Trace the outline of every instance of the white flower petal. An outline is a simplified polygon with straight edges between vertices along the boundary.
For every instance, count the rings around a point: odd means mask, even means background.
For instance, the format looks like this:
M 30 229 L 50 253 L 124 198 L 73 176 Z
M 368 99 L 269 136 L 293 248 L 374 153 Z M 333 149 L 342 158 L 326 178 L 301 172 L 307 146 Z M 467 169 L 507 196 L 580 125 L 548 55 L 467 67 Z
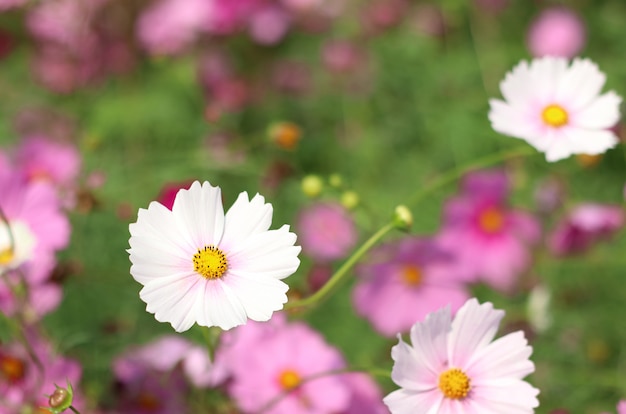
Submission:
M 257 321 L 265 321 L 269 320 L 274 312 L 282 309 L 288 299 L 286 293 L 288 290 L 288 285 L 277 279 L 256 274 L 248 274 L 244 272 L 229 272 L 228 276 L 224 279 L 224 283 L 231 287 L 236 294 L 243 306 L 246 314 L 248 318 Z
M 523 332 L 517 331 L 500 338 L 490 344 L 474 354 L 471 359 L 465 367 L 474 384 L 481 384 L 484 379 L 489 379 L 486 381 L 497 381 L 503 378 L 510 378 L 521 379 L 534 371 L 534 364 L 529 359 L 533 349 L 527 345 L 527 341 L 524 336 Z
M 140 292 L 140 297 L 147 305 L 146 310 L 151 313 L 155 314 L 155 318 L 161 322 L 169 322 L 177 332 L 187 331 L 195 321 L 195 312 L 194 307 L 201 285 L 202 277 L 194 273 L 181 276 L 179 275 L 156 279 L 146 284 Z
M 472 354 L 479 351 L 490 343 L 496 334 L 499 324 L 504 315 L 504 311 L 494 309 L 492 304 L 488 302 L 480 305 L 476 299 L 470 299 L 459 309 L 452 323 L 452 328 L 450 333 L 448 350 L 449 362 L 451 366 L 464 368 L 471 359 Z
M 602 95 L 576 113 L 571 115 L 571 124 L 576 127 L 592 129 L 601 129 L 613 127 L 619 121 L 620 115 L 619 107 L 623 99 L 612 91 Z
M 218 245 L 222 237 L 224 226 L 225 217 L 221 200 L 221 192 L 220 188 L 211 186 L 208 182 L 204 182 L 201 186 L 197 180 L 191 186 L 188 190 L 180 190 L 177 194 L 172 209 L 176 222 L 181 229 L 181 233 L 190 245 L 194 246 L 198 249 L 207 246 Z
M 244 307 L 234 291 L 221 279 L 215 280 L 208 280 L 204 285 L 202 294 L 198 296 L 198 301 L 196 305 L 196 311 L 197 323 L 202 326 L 217 326 L 225 330 L 227 330 L 246 323 L 247 319 Z
M 430 361 L 420 355 L 422 343 L 415 343 L 411 347 L 401 340 L 403 339 L 398 334 L 399 343 L 392 348 L 391 353 L 392 358 L 395 362 L 393 367 L 391 376 L 394 382 L 403 388 L 412 391 L 426 392 L 437 388 L 437 384 L 439 372 L 433 369 L 434 361 Z
M 472 388 L 472 399 L 474 400 L 484 408 L 484 412 L 520 414 L 530 414 L 534 413 L 534 409 L 540 404 L 536 398 L 540 391 L 526 382 L 516 379 L 501 379 L 489 383 Z
M 242 192 L 226 214 L 224 234 L 220 245 L 229 251 L 239 240 L 244 240 L 252 235 L 267 231 L 271 225 L 273 210 L 272 205 L 265 202 L 264 196 L 257 194 L 250 200 L 248 200 L 248 192 Z
M 416 350 L 421 363 L 432 373 L 438 377 L 441 372 L 442 367 L 447 363 L 447 337 L 451 330 L 451 308 L 448 306 L 437 311 L 430 313 L 422 323 L 417 323 L 411 327 L 410 333 L 412 345 Z
M 599 94 L 605 82 L 606 77 L 599 69 L 597 65 L 588 59 L 574 59 L 569 69 L 557 81 L 557 86 L 555 100 L 558 103 L 567 103 L 572 109 L 577 110 L 583 108 L 591 103 Z
M 300 246 L 294 246 L 296 239 L 296 234 L 289 232 L 289 226 L 286 225 L 277 230 L 273 230 L 257 234 L 252 237 L 236 246 L 237 250 L 232 251 L 228 251 L 228 255 L 229 265 L 236 269 L 248 272 L 252 272 L 281 279 L 293 274 L 299 266 L 300 262 L 298 255 L 301 250 Z
M 554 139 L 546 151 L 546 159 L 549 161 L 556 161 L 568 157 L 573 154 L 582 153 L 591 155 L 603 153 L 607 150 L 615 146 L 619 141 L 613 132 L 606 130 L 590 130 L 575 128 L 563 128 L 559 133 L 558 137 Z
M 413 414 L 417 413 L 424 414 L 438 414 L 443 400 L 443 395 L 439 390 L 428 392 L 413 392 L 403 389 L 399 389 L 386 396 L 383 400 L 393 414 Z

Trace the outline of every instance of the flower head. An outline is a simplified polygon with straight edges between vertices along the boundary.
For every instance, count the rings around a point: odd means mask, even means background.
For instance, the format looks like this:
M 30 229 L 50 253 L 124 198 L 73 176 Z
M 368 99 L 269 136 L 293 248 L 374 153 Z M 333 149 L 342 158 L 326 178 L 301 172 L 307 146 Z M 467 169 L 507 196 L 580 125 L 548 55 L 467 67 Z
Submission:
M 534 371 L 534 364 L 528 359 L 532 351 L 521 331 L 514 332 L 492 342 L 504 313 L 500 310 L 494 310 L 491 303 L 479 304 L 476 299 L 471 299 L 460 309 L 452 321 L 449 307 L 429 314 L 423 322 L 416 323 L 411 330 L 411 346 L 399 338 L 399 342 L 392 350 L 393 365 L 392 380 L 401 387 L 383 399 L 393 414 L 425 413 L 436 414 L 492 412 L 505 413 L 533 413 L 538 404 L 537 395 L 539 391 L 521 379 Z
M 454 254 L 459 264 L 467 273 L 469 280 L 480 280 L 501 291 L 510 291 L 515 287 L 519 274 L 527 268 L 531 259 L 529 247 L 539 241 L 540 229 L 538 221 L 531 215 L 525 212 L 511 209 L 506 203 L 508 194 L 508 180 L 503 171 L 480 171 L 469 174 L 464 178 L 460 194 L 448 201 L 445 207 L 443 224 L 437 240 L 441 246 Z
M 332 261 L 343 257 L 353 248 L 357 240 L 357 234 L 354 222 L 344 207 L 339 204 L 333 203 L 317 203 L 302 211 L 299 218 L 298 226 L 302 239 L 301 241 L 304 253 L 319 261 Z
M 461 267 L 455 265 L 454 257 L 431 240 L 412 237 L 381 246 L 370 254 L 376 258 L 370 263 L 357 267 L 357 273 L 360 279 L 353 293 L 353 301 L 357 312 L 369 320 L 376 330 L 384 335 L 392 337 L 398 333 L 408 331 L 416 319 L 423 318 L 430 312 L 450 303 L 454 312 L 470 297 L 464 283 L 468 277 L 460 273 Z
M 581 50 L 585 43 L 585 29 L 584 24 L 578 15 L 571 10 L 563 7 L 555 7 L 544 10 L 532 23 L 529 29 L 527 40 L 528 47 L 533 55 L 538 57 L 543 56 L 559 56 L 567 58 L 571 58 L 577 55 Z
M 231 208 L 224 215 L 220 189 L 207 182 L 200 184 L 196 180 L 189 189 L 178 192 L 171 211 L 158 202 L 152 202 L 147 209 L 139 209 L 137 222 L 130 225 L 130 246 L 131 274 L 143 287 L 139 295 L 147 305 L 147 311 L 154 314 L 158 321 L 171 323 L 175 330 L 181 332 L 187 330 L 195 323 L 204 326 L 216 326 L 227 329 L 246 323 L 247 319 L 266 321 L 286 303 L 288 286 L 281 280 L 295 272 L 299 265 L 300 246 L 293 246 L 297 238 L 286 225 L 277 230 L 270 230 L 273 208 L 258 194 L 249 200 L 247 192 L 241 193 Z
M 552 252 L 557 255 L 564 255 L 581 253 L 587 250 L 597 242 L 601 240 L 609 237 L 624 226 L 624 213 L 621 207 L 612 205 L 605 205 L 590 203 L 585 203 L 575 207 L 561 223 L 559 223 L 548 239 L 548 246 Z
M 596 64 L 587 59 L 574 59 L 570 66 L 565 58 L 544 57 L 539 59 L 535 59 L 529 64 L 523 61 L 511 71 L 499 85 L 505 100 L 491 99 L 490 106 L 489 119 L 497 132 L 523 139 L 540 151 L 545 152 L 547 161 L 555 161 L 568 157 L 573 154 L 599 154 L 617 145 L 618 137 L 609 129 L 617 123 L 620 117 L 619 108 L 622 98 L 613 91 L 600 95 L 600 91 L 605 82 L 605 76 L 598 68 Z

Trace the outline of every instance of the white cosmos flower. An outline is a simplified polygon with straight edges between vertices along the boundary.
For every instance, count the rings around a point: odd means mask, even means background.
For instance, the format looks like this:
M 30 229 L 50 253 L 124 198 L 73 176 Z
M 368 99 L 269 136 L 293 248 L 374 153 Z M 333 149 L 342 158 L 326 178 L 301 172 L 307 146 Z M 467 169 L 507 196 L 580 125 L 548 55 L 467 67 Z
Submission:
M 132 264 L 130 271 L 135 280 L 144 285 L 139 295 L 147 305 L 146 310 L 154 314 L 158 321 L 169 322 L 178 333 L 187 330 L 195 323 L 204 326 L 217 326 L 226 330 L 246 323 L 248 318 L 257 321 L 266 321 L 287 302 L 287 285 L 280 280 L 295 272 L 299 265 L 300 246 L 294 246 L 297 236 L 286 225 L 276 230 L 270 230 L 273 207 L 258 194 L 249 200 L 247 192 L 242 192 L 228 212 L 224 214 L 220 189 L 205 181 L 202 185 L 196 180 L 189 189 L 179 191 L 171 211 L 157 202 L 152 202 L 147 209 L 139 209 L 137 222 L 129 226 L 131 236 L 129 253 Z
M 455 318 L 451 319 L 450 307 L 429 314 L 424 321 L 416 323 L 410 331 L 411 345 L 403 342 L 399 334 L 399 343 L 392 348 L 391 354 L 394 361 L 392 380 L 401 387 L 384 398 L 384 402 L 393 414 L 532 414 L 538 405 L 536 395 L 540 392 L 522 379 L 534 370 L 534 364 L 528 359 L 532 351 L 521 331 L 514 332 L 493 341 L 500 322 L 504 315 L 503 311 L 494 309 L 491 303 L 479 304 L 476 299 L 470 299 L 458 311 Z
M 554 57 L 546 57 L 535 59 L 529 64 L 524 60 L 508 73 L 499 86 L 505 100 L 491 99 L 489 117 L 493 127 L 497 132 L 523 139 L 540 151 L 545 152 L 547 161 L 556 161 L 574 154 L 601 154 L 618 143 L 618 137 L 609 129 L 617 123 L 620 117 L 619 108 L 622 98 L 612 91 L 599 95 L 607 77 L 597 68 L 599 67 L 588 59 L 574 59 L 569 67 L 567 59 Z

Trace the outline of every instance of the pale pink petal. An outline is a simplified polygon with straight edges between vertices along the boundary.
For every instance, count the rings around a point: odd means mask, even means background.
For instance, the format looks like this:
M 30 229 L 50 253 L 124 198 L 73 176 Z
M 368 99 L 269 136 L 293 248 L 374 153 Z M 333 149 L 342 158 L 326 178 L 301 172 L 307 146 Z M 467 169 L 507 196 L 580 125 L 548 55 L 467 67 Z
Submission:
M 575 127 L 593 129 L 601 129 L 613 127 L 618 122 L 621 115 L 619 109 L 622 99 L 613 90 L 598 97 L 589 104 L 576 113 L 571 114 L 570 124 Z
M 180 190 L 177 195 L 172 208 L 172 212 L 177 224 L 181 230 L 180 235 L 186 239 L 189 245 L 194 246 L 198 249 L 207 246 L 218 246 L 223 235 L 225 218 L 223 208 L 221 201 L 221 191 L 219 187 L 212 187 L 208 182 L 204 182 L 202 185 L 196 180 L 188 190 Z M 212 212 L 212 214 L 207 214 L 207 212 Z

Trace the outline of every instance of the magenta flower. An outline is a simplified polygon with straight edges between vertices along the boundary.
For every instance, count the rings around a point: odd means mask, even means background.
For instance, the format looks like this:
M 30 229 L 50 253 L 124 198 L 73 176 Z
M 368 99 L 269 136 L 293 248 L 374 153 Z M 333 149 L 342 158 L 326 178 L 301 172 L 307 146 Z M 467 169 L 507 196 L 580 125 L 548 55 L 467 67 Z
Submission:
M 348 212 L 341 205 L 332 203 L 317 203 L 303 210 L 300 215 L 297 226 L 299 233 L 303 252 L 316 260 L 323 261 L 330 261 L 342 258 L 355 246 L 357 239 L 357 231 L 354 223 Z
M 548 246 L 553 253 L 560 256 L 564 255 L 582 253 L 586 251 L 599 241 L 607 238 L 619 230 L 624 226 L 624 213 L 621 207 L 617 206 L 587 203 L 579 205 L 569 212 L 566 218 L 560 222 L 549 236 L 548 241 Z
M 39 136 L 32 136 L 25 139 L 19 147 L 16 156 L 16 163 L 26 176 L 28 180 L 42 180 L 49 181 L 56 186 L 67 189 L 73 187 L 80 171 L 81 163 L 80 155 L 76 147 L 68 143 L 55 142 L 45 137 Z
M 531 215 L 525 212 L 510 209 L 506 203 L 508 184 L 505 174 L 500 171 L 484 171 L 467 175 L 462 184 L 461 193 L 446 203 L 442 228 L 437 238 L 441 245 L 455 254 L 460 264 L 472 275 L 471 280 L 484 282 L 501 291 L 509 291 L 514 288 L 519 274 L 527 268 L 531 259 L 529 248 L 539 241 L 540 227 L 538 221 Z
M 361 373 L 351 373 L 342 375 L 342 378 L 350 389 L 351 393 L 351 397 L 347 408 L 339 414 L 388 414 L 389 412 L 387 408 L 383 403 L 380 389 L 375 381 L 371 379 L 368 375 Z
M 187 181 L 167 183 L 162 187 L 156 200 L 160 203 L 166 207 L 171 210 L 173 206 L 176 195 L 179 190 L 183 189 L 187 190 L 192 185 L 194 180 L 187 180 Z
M 36 406 L 44 394 L 50 394 L 54 389 L 54 384 L 65 385 L 68 379 L 76 389 L 82 374 L 81 364 L 73 360 L 65 358 L 54 353 L 52 346 L 33 334 L 28 332 L 27 337 L 34 353 L 41 363 L 40 367 L 33 361 L 22 344 L 17 342 L 0 345 L 0 392 L 2 403 L 0 407 L 0 414 L 14 414 L 22 411 L 18 408 Z M 77 400 L 82 399 L 78 395 Z
M 333 371 L 344 368 L 345 364 L 341 355 L 337 350 L 326 343 L 321 336 L 303 323 L 292 323 L 273 326 L 273 334 L 262 328 L 254 327 L 251 335 L 247 334 L 248 325 L 236 329 L 232 334 L 241 336 L 237 345 L 231 345 L 231 351 L 238 348 L 244 350 L 236 355 L 230 353 L 229 363 L 232 375 L 229 392 L 240 408 L 246 413 L 263 411 L 268 414 L 287 414 L 343 412 L 348 409 L 351 398 L 351 389 L 342 376 L 333 374 Z
M 406 238 L 383 246 L 373 252 L 374 261 L 356 268 L 359 280 L 353 292 L 353 301 L 356 311 L 370 321 L 376 330 L 384 335 L 392 337 L 398 333 L 407 331 L 414 323 L 416 319 L 421 319 L 431 312 L 449 304 L 454 312 L 470 297 L 463 282 L 469 278 L 456 263 L 453 256 L 428 239 Z
M 144 375 L 146 370 L 152 370 L 164 373 L 170 373 L 180 368 L 191 384 L 198 387 L 214 386 L 219 382 L 213 374 L 212 364 L 205 348 L 194 344 L 179 336 L 167 335 L 142 347 L 127 352 L 114 362 L 114 370 L 118 379 L 126 383 L 136 382 Z
M 586 38 L 584 23 L 578 15 L 571 10 L 563 7 L 555 7 L 544 10 L 532 22 L 528 32 L 527 41 L 528 47 L 532 55 L 536 57 L 549 56 L 572 58 L 579 54 L 585 44 Z
M 155 54 L 177 54 L 189 46 L 195 41 L 201 30 L 205 21 L 208 21 L 212 13 L 212 2 L 207 0 L 161 0 L 154 3 L 140 16 L 137 26 L 137 35 L 140 41 L 147 50 Z
M 529 360 L 532 350 L 521 331 L 514 332 L 493 341 L 504 311 L 494 310 L 491 303 L 479 304 L 476 299 L 470 299 L 457 313 L 453 321 L 449 307 L 433 312 L 422 322 L 416 323 L 411 329 L 411 344 L 406 344 L 398 334 L 399 343 L 391 349 L 394 361 L 392 380 L 401 387 L 383 399 L 393 414 L 410 414 L 419 413 L 442 414 L 479 413 L 507 413 L 532 414 L 538 405 L 536 395 L 540 392 L 522 379 L 534 371 L 534 364 Z

